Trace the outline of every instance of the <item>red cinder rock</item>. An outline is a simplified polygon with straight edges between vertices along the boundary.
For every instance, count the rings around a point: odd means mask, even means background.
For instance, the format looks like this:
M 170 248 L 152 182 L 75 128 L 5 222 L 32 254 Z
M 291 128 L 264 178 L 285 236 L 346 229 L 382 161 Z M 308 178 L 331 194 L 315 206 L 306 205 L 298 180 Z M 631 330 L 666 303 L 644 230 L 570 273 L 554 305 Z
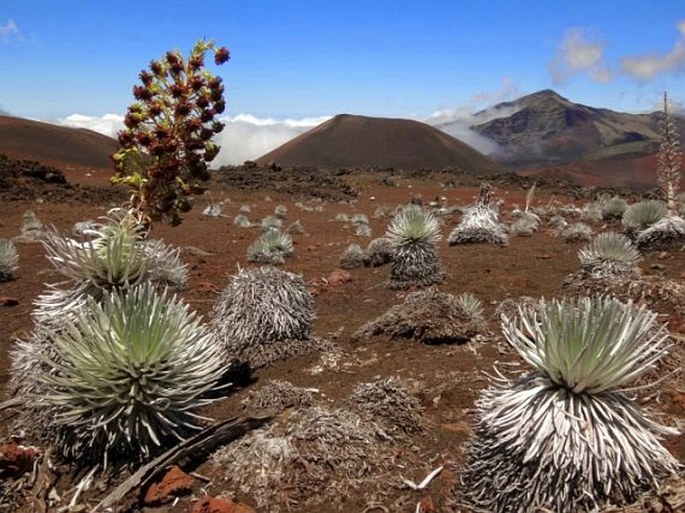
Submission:
M 19 305 L 19 301 L 17 298 L 6 296 L 0 296 L 0 306 L 11 307 Z
M 0 475 L 2 478 L 17 477 L 33 469 L 33 464 L 38 455 L 35 449 L 21 446 L 14 443 L 10 443 L 0 445 Z
M 329 287 L 334 287 L 339 286 L 345 283 L 353 281 L 352 275 L 347 271 L 340 269 L 335 269 L 329 276 L 326 281 Z
M 172 466 L 163 477 L 159 483 L 153 483 L 147 490 L 144 498 L 144 502 L 149 505 L 158 504 L 165 504 L 171 502 L 176 497 L 190 492 L 194 483 L 194 479 L 183 471 L 177 466 Z

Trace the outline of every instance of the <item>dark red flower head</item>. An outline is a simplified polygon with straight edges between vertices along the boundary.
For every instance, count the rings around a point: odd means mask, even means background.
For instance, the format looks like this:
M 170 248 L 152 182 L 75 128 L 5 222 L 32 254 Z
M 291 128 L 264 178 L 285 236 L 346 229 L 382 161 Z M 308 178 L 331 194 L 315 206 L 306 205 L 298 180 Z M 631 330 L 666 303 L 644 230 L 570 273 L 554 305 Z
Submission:
M 184 103 L 180 103 L 176 106 L 175 111 L 176 115 L 181 116 L 186 116 L 191 112 L 192 108 L 190 104 L 186 102 L 182 102 Z
M 193 75 L 189 81 L 190 85 L 190 86 L 194 91 L 198 91 L 199 90 L 205 85 L 205 81 L 202 77 L 198 75 Z
M 153 79 L 153 75 L 148 72 L 144 70 L 140 72 L 139 77 L 141 81 L 145 87 L 149 87 L 152 83 Z
M 138 133 L 136 138 L 137 138 L 138 143 L 145 147 L 148 147 L 151 143 L 151 136 L 149 132 L 143 131 L 139 133 Z
M 170 93 L 173 98 L 180 98 L 184 93 L 184 87 L 177 83 L 173 83 L 169 88 Z
M 154 102 L 156 103 L 151 103 L 148 108 L 149 112 L 149 114 L 153 117 L 155 117 L 161 114 L 162 110 L 162 106 L 158 103 Z
M 228 61 L 230 57 L 230 53 L 228 49 L 225 47 L 221 47 L 215 51 L 215 64 L 220 65 Z
M 155 75 L 159 77 L 163 77 L 164 75 L 164 68 L 162 64 L 158 61 L 154 60 L 150 61 L 149 67 L 154 74 Z
M 146 101 L 152 98 L 152 93 L 149 88 L 142 86 L 137 85 L 133 87 L 133 94 L 135 98 L 142 101 Z
M 214 105 L 214 112 L 220 114 L 225 111 L 226 104 L 224 100 L 219 100 L 221 101 L 216 101 Z
M 204 64 L 204 55 L 202 54 L 193 54 L 188 61 L 188 64 L 191 70 L 197 70 L 201 68 Z
M 215 132 L 211 129 L 207 128 L 203 128 L 200 133 L 200 139 L 204 141 L 208 141 L 209 140 L 213 137 L 214 133 Z
M 118 140 L 121 146 L 125 148 L 127 148 L 131 146 L 133 142 L 133 137 L 130 131 L 128 130 L 123 130 L 118 132 Z

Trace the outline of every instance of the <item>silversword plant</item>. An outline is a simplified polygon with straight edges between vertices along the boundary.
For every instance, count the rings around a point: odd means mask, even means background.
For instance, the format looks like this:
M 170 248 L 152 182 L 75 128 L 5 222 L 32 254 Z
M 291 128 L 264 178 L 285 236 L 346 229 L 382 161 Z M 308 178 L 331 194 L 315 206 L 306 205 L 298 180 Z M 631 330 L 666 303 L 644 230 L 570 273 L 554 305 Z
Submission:
M 114 458 L 140 459 L 148 457 L 174 440 L 180 440 L 201 427 L 197 408 L 211 401 L 205 394 L 215 388 L 225 371 L 227 358 L 198 317 L 176 297 L 168 297 L 166 292 L 159 293 L 148 283 L 129 291 L 117 290 L 107 293 L 98 301 L 88 297 L 87 306 L 75 319 L 46 334 L 46 342 L 52 350 L 41 358 L 48 368 L 46 372 L 34 375 L 32 379 L 41 381 L 42 397 L 35 398 L 32 407 L 42 421 L 45 436 L 53 439 L 61 456 L 70 460 L 106 463 Z
M 579 251 L 579 257 L 583 270 L 594 277 L 604 277 L 622 275 L 635 275 L 641 273 L 637 264 L 641 257 L 639 252 L 630 240 L 625 235 L 612 232 L 605 232 L 599 234 L 591 243 Z
M 8 281 L 12 279 L 14 275 L 14 271 L 18 268 L 18 254 L 16 248 L 12 242 L 12 241 L 5 239 L 0 239 L 0 282 Z
M 502 326 L 506 339 L 533 370 L 530 374 L 511 380 L 501 377 L 493 387 L 483 392 L 476 404 L 478 416 L 475 439 L 467 448 L 468 467 L 463 476 L 462 488 L 466 501 L 479 509 L 498 513 L 520 511 L 576 511 L 597 510 L 610 503 L 621 505 L 633 501 L 643 491 L 657 488 L 660 481 L 676 473 L 679 463 L 658 441 L 657 435 L 678 433 L 673 429 L 657 424 L 642 413 L 637 403 L 627 397 L 622 389 L 649 370 L 665 355 L 668 333 L 657 322 L 655 312 L 613 299 L 596 297 L 572 300 L 541 302 L 537 305 L 520 307 L 518 320 L 503 317 Z
M 390 275 L 388 286 L 394 289 L 402 289 L 414 286 L 424 287 L 444 281 L 445 275 L 436 246 L 441 237 L 439 223 L 433 214 L 425 210 L 419 205 L 411 204 L 402 209 L 394 218 L 388 228 L 385 237 L 393 247 Z

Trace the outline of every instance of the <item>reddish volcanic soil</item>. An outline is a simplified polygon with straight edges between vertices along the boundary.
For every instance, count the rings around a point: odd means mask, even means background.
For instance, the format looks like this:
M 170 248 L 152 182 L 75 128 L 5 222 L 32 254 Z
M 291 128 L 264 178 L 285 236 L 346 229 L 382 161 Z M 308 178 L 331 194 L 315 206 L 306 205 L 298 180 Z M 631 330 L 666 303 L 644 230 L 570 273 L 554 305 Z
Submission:
M 414 511 L 418 502 L 423 501 L 423 512 L 465 511 L 451 505 L 458 482 L 463 446 L 472 434 L 474 400 L 489 381 L 484 373 L 491 373 L 494 366 L 509 377 L 526 369 L 522 361 L 508 349 L 493 313 L 501 300 L 523 296 L 551 298 L 557 295 L 564 279 L 578 269 L 578 243 L 568 244 L 545 228 L 530 237 L 511 237 L 509 246 L 480 245 L 448 247 L 446 237 L 459 220 L 458 213 L 447 218 L 438 249 L 448 277 L 439 290 L 456 294 L 470 291 L 483 302 L 488 320 L 484 340 L 460 345 L 427 345 L 412 340 L 394 341 L 382 336 L 355 341 L 350 337 L 361 326 L 401 302 L 406 293 L 385 288 L 389 267 L 352 269 L 351 282 L 328 288 L 323 286 L 346 246 L 354 241 L 365 247 L 370 239 L 355 237 L 353 228 L 333 219 L 339 213 L 368 215 L 374 238 L 383 234 L 389 220 L 372 218 L 378 205 L 393 207 L 419 194 L 426 200 L 445 195 L 449 206 L 469 204 L 477 193 L 475 186 L 444 188 L 429 180 L 394 178 L 394 186 L 369 177 L 355 180 L 359 198 L 348 202 L 310 202 L 306 196 L 294 197 L 266 189 L 245 191 L 216 182 L 177 228 L 155 225 L 152 236 L 185 248 L 182 254 L 189 271 L 189 285 L 181 294 L 191 307 L 207 316 L 237 267 L 252 267 L 246 260 L 246 247 L 258 236 L 258 228 L 234 228 L 232 220 L 244 204 L 252 206 L 248 217 L 254 221 L 272 213 L 278 203 L 288 207 L 287 223 L 300 220 L 307 234 L 294 236 L 296 254 L 281 267 L 303 275 L 315 295 L 316 318 L 312 333 L 339 344 L 345 352 L 341 366 L 314 375 L 311 370 L 320 360 L 319 353 L 292 358 L 255 372 L 253 384 L 233 392 L 207 410 L 217 420 L 245 413 L 238 406 L 248 391 L 274 379 L 289 380 L 295 385 L 319 389 L 316 404 L 340 407 L 355 385 L 394 375 L 415 382 L 429 427 L 404 448 L 414 455 L 415 467 L 395 469 L 398 482 L 402 476 L 417 483 L 440 464 L 447 468 L 422 491 L 388 488 L 385 506 L 373 509 L 362 488 L 349 498 L 343 512 L 394 511 L 390 505 L 403 500 L 407 507 L 401 511 Z M 15 340 L 31 330 L 31 303 L 46 285 L 61 280 L 46 260 L 42 244 L 18 243 L 19 265 L 15 280 L 0 284 L 0 296 L 17 299 L 16 306 L 0 306 L 0 401 L 8 399 L 9 355 Z M 0 205 L 0 239 L 18 236 L 24 211 L 31 210 L 46 224 L 68 233 L 75 222 L 104 215 L 109 205 L 87 201 L 87 190 L 81 198 L 70 196 L 70 203 L 59 201 L 3 201 Z M 187 469 L 210 480 L 194 479 L 190 494 L 181 497 L 175 504 L 157 507 L 134 504 L 134 511 L 190 512 L 192 505 L 206 494 L 232 496 L 254 506 L 251 494 L 225 487 L 215 467 L 208 461 Z M 669 377 L 655 395 L 643 397 L 643 407 L 662 414 L 667 424 L 684 421 L 682 382 Z M 648 255 L 640 264 L 645 273 L 660 273 L 681 281 L 685 275 L 685 251 L 674 251 Z M 90 172 L 87 168 L 67 170 L 67 180 L 84 186 L 106 188 L 107 171 Z M 60 466 L 56 491 L 67 504 L 79 479 Z M 512 203 L 524 204 L 525 189 L 496 189 L 496 195 L 506 201 L 501 210 L 507 222 Z M 670 312 L 662 312 L 680 341 L 674 350 L 682 357 L 685 319 Z M 225 199 L 223 218 L 203 219 L 201 213 L 207 204 Z M 0 445 L 10 434 L 13 416 L 12 409 L 0 412 Z M 682 463 L 685 459 L 685 441 L 671 436 L 664 443 Z M 78 501 L 93 505 L 107 493 L 93 487 Z M 323 205 L 323 212 L 301 210 L 295 204 L 298 200 L 311 207 Z M 553 190 L 535 198 L 534 205 L 547 204 Z M 292 512 L 321 512 L 327 509 L 301 509 L 292 504 Z M 573 201 L 557 192 L 554 197 L 564 203 Z M 34 511 L 25 502 L 15 511 Z
M 642 156 L 629 155 L 593 160 L 579 160 L 555 166 L 521 171 L 519 175 L 548 179 L 558 179 L 589 187 L 625 187 L 637 190 L 645 190 L 654 189 L 658 186 L 656 180 L 657 158 L 656 153 Z M 685 172 L 685 162 L 682 168 Z

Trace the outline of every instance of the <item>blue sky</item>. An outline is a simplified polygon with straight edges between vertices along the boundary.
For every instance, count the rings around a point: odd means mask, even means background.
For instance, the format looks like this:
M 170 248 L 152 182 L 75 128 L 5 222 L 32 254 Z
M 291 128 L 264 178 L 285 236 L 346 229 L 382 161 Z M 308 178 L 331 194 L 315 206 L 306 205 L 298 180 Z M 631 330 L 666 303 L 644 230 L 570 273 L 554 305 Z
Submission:
M 545 88 L 552 88 L 575 102 L 633 112 L 656 109 L 662 90 L 669 89 L 675 101 L 682 102 L 685 64 L 685 2 L 673 0 L 632 1 L 580 0 L 563 2 L 522 0 L 418 1 L 391 0 L 207 1 L 203 2 L 153 1 L 0 0 L 0 108 L 14 115 L 68 123 L 77 114 L 97 128 L 105 115 L 121 116 L 132 99 L 131 90 L 146 63 L 174 47 L 186 52 L 198 38 L 211 38 L 231 49 L 232 61 L 215 70 L 227 83 L 228 115 L 248 124 L 272 127 L 287 119 L 297 129 L 341 112 L 367 115 L 427 119 L 437 111 L 459 115 Z

